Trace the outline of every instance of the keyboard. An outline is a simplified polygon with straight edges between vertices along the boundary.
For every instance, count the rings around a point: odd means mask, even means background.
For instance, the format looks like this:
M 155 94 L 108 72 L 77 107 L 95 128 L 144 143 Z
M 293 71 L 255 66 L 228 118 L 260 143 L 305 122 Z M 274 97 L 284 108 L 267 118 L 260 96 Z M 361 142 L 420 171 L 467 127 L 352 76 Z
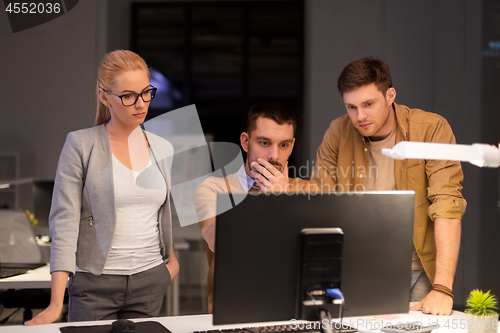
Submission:
M 318 333 L 322 333 L 320 323 L 316 321 L 316 328 L 313 322 L 307 323 L 298 323 L 283 325 L 274 325 L 254 327 L 249 327 L 229 329 L 198 331 L 192 333 L 258 333 L 285 332 L 297 332 Z M 342 326 L 341 329 L 341 333 L 351 333 L 358 332 L 357 329 Z M 339 330 L 334 327 L 334 332 L 337 332 Z
M 2 269 L 2 271 L 0 271 L 0 279 L 23 274 L 27 272 L 29 270 L 25 269 L 20 269 L 16 270 L 12 269 Z
M 46 263 L 24 264 L 0 263 L 0 279 L 9 277 L 23 274 L 30 270 L 38 268 L 42 266 L 46 265 Z

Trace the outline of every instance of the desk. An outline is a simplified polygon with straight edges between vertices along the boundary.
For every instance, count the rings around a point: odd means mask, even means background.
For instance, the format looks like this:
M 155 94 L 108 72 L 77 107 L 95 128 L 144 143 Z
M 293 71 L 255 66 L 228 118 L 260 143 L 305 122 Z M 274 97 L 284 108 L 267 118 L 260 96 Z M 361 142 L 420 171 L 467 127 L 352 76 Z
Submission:
M 15 289 L 51 289 L 51 284 L 50 265 L 46 263 L 46 265 L 33 270 L 31 270 L 24 274 L 19 275 L 6 278 L 0 279 L 0 290 Z
M 46 265 L 33 270 L 28 271 L 27 273 L 6 278 L 0 279 L 0 290 L 15 289 L 50 289 L 51 285 L 50 264 L 46 264 Z M 177 278 L 172 283 L 174 297 L 173 306 L 174 310 L 178 311 L 179 286 Z M 174 245 L 175 251 L 184 251 L 189 250 L 189 244 L 186 240 L 178 241 Z
M 288 324 L 291 322 L 252 323 L 236 325 L 224 325 L 212 326 L 212 315 L 197 315 L 195 316 L 163 317 L 148 319 L 139 319 L 133 320 L 136 322 L 148 320 L 153 320 L 162 324 L 166 327 L 173 333 L 188 333 L 196 331 L 216 329 L 223 329 L 239 327 L 247 327 L 263 325 L 269 325 Z M 466 321 L 465 313 L 454 311 L 451 316 L 435 316 L 425 315 L 420 312 L 410 311 L 411 315 L 426 323 L 430 321 L 434 323 L 437 321 L 441 326 L 441 328 L 434 330 L 433 333 L 455 332 L 459 333 L 461 332 L 465 333 L 468 329 L 451 329 L 451 324 L 452 320 L 458 323 Z M 68 326 L 75 326 L 77 323 L 60 323 L 33 327 L 15 326 L 0 327 L 0 333 L 60 333 L 59 327 Z M 113 321 L 102 321 L 98 322 L 88 322 L 78 323 L 79 326 L 85 326 L 103 324 L 109 324 Z M 365 320 L 374 317 L 369 316 L 365 317 L 357 317 L 345 318 L 344 322 L 349 323 L 349 320 L 356 322 L 356 320 Z M 446 328 L 448 325 L 450 328 Z
M 27 273 L 2 279 L 0 279 L 0 290 L 15 289 L 50 289 L 51 285 L 50 264 L 48 264 L 33 270 L 28 271 Z M 167 314 L 179 315 L 179 279 L 177 278 L 172 281 L 170 292 L 168 290 L 165 297 Z M 184 251 L 189 250 L 189 243 L 184 240 L 176 240 L 174 247 L 176 251 Z

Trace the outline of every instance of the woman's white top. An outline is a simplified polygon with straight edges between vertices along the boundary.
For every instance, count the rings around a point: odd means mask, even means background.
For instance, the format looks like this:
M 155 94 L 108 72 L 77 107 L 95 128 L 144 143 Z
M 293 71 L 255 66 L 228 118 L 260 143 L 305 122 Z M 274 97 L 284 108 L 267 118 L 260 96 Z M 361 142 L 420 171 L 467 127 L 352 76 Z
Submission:
M 163 260 L 160 251 L 160 243 L 158 223 L 158 212 L 165 200 L 167 192 L 165 181 L 156 163 L 152 164 L 150 152 L 150 158 L 146 167 L 140 171 L 134 171 L 126 167 L 113 155 L 112 159 L 113 167 L 113 179 L 116 213 L 116 224 L 111 249 L 104 268 L 103 274 L 132 275 L 149 269 L 161 264 Z M 149 167 L 154 170 L 148 170 L 148 177 L 156 183 L 155 189 L 139 187 L 136 182 L 138 176 Z

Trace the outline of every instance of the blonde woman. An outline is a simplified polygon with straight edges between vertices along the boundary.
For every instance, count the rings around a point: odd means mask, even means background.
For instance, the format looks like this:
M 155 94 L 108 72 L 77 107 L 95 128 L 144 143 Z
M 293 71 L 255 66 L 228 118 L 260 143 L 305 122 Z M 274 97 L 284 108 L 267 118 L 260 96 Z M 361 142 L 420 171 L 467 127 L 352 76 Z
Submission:
M 169 142 L 139 128 L 147 114 L 149 105 L 157 90 L 149 84 L 149 68 L 141 57 L 131 51 L 117 50 L 106 55 L 98 70 L 96 127 L 69 133 L 59 160 L 49 221 L 52 239 L 51 256 L 51 270 L 52 282 L 51 301 L 48 308 L 26 324 L 33 325 L 51 323 L 61 315 L 65 289 L 68 281 L 69 301 L 69 321 L 81 321 L 158 316 L 167 286 L 180 270 L 173 248 L 171 229 L 170 196 L 168 186 L 173 149 Z

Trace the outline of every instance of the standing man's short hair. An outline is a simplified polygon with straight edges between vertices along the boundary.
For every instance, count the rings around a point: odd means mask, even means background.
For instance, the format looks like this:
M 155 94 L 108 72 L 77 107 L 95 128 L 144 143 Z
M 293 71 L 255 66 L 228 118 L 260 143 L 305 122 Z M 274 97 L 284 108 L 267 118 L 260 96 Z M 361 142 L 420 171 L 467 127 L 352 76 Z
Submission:
M 351 91 L 362 86 L 369 84 L 374 83 L 383 94 L 385 96 L 388 89 L 392 87 L 392 80 L 389 67 L 385 62 L 371 57 L 365 57 L 352 62 L 345 67 L 338 79 L 338 89 L 342 96 L 346 92 Z
M 262 117 L 274 120 L 274 121 L 280 125 L 285 123 L 289 124 L 293 126 L 293 134 L 295 135 L 297 124 L 296 115 L 289 107 L 282 103 L 270 101 L 264 101 L 256 104 L 251 108 L 248 114 L 246 133 L 247 132 L 249 136 L 253 130 L 256 129 L 256 122 L 259 117 Z

